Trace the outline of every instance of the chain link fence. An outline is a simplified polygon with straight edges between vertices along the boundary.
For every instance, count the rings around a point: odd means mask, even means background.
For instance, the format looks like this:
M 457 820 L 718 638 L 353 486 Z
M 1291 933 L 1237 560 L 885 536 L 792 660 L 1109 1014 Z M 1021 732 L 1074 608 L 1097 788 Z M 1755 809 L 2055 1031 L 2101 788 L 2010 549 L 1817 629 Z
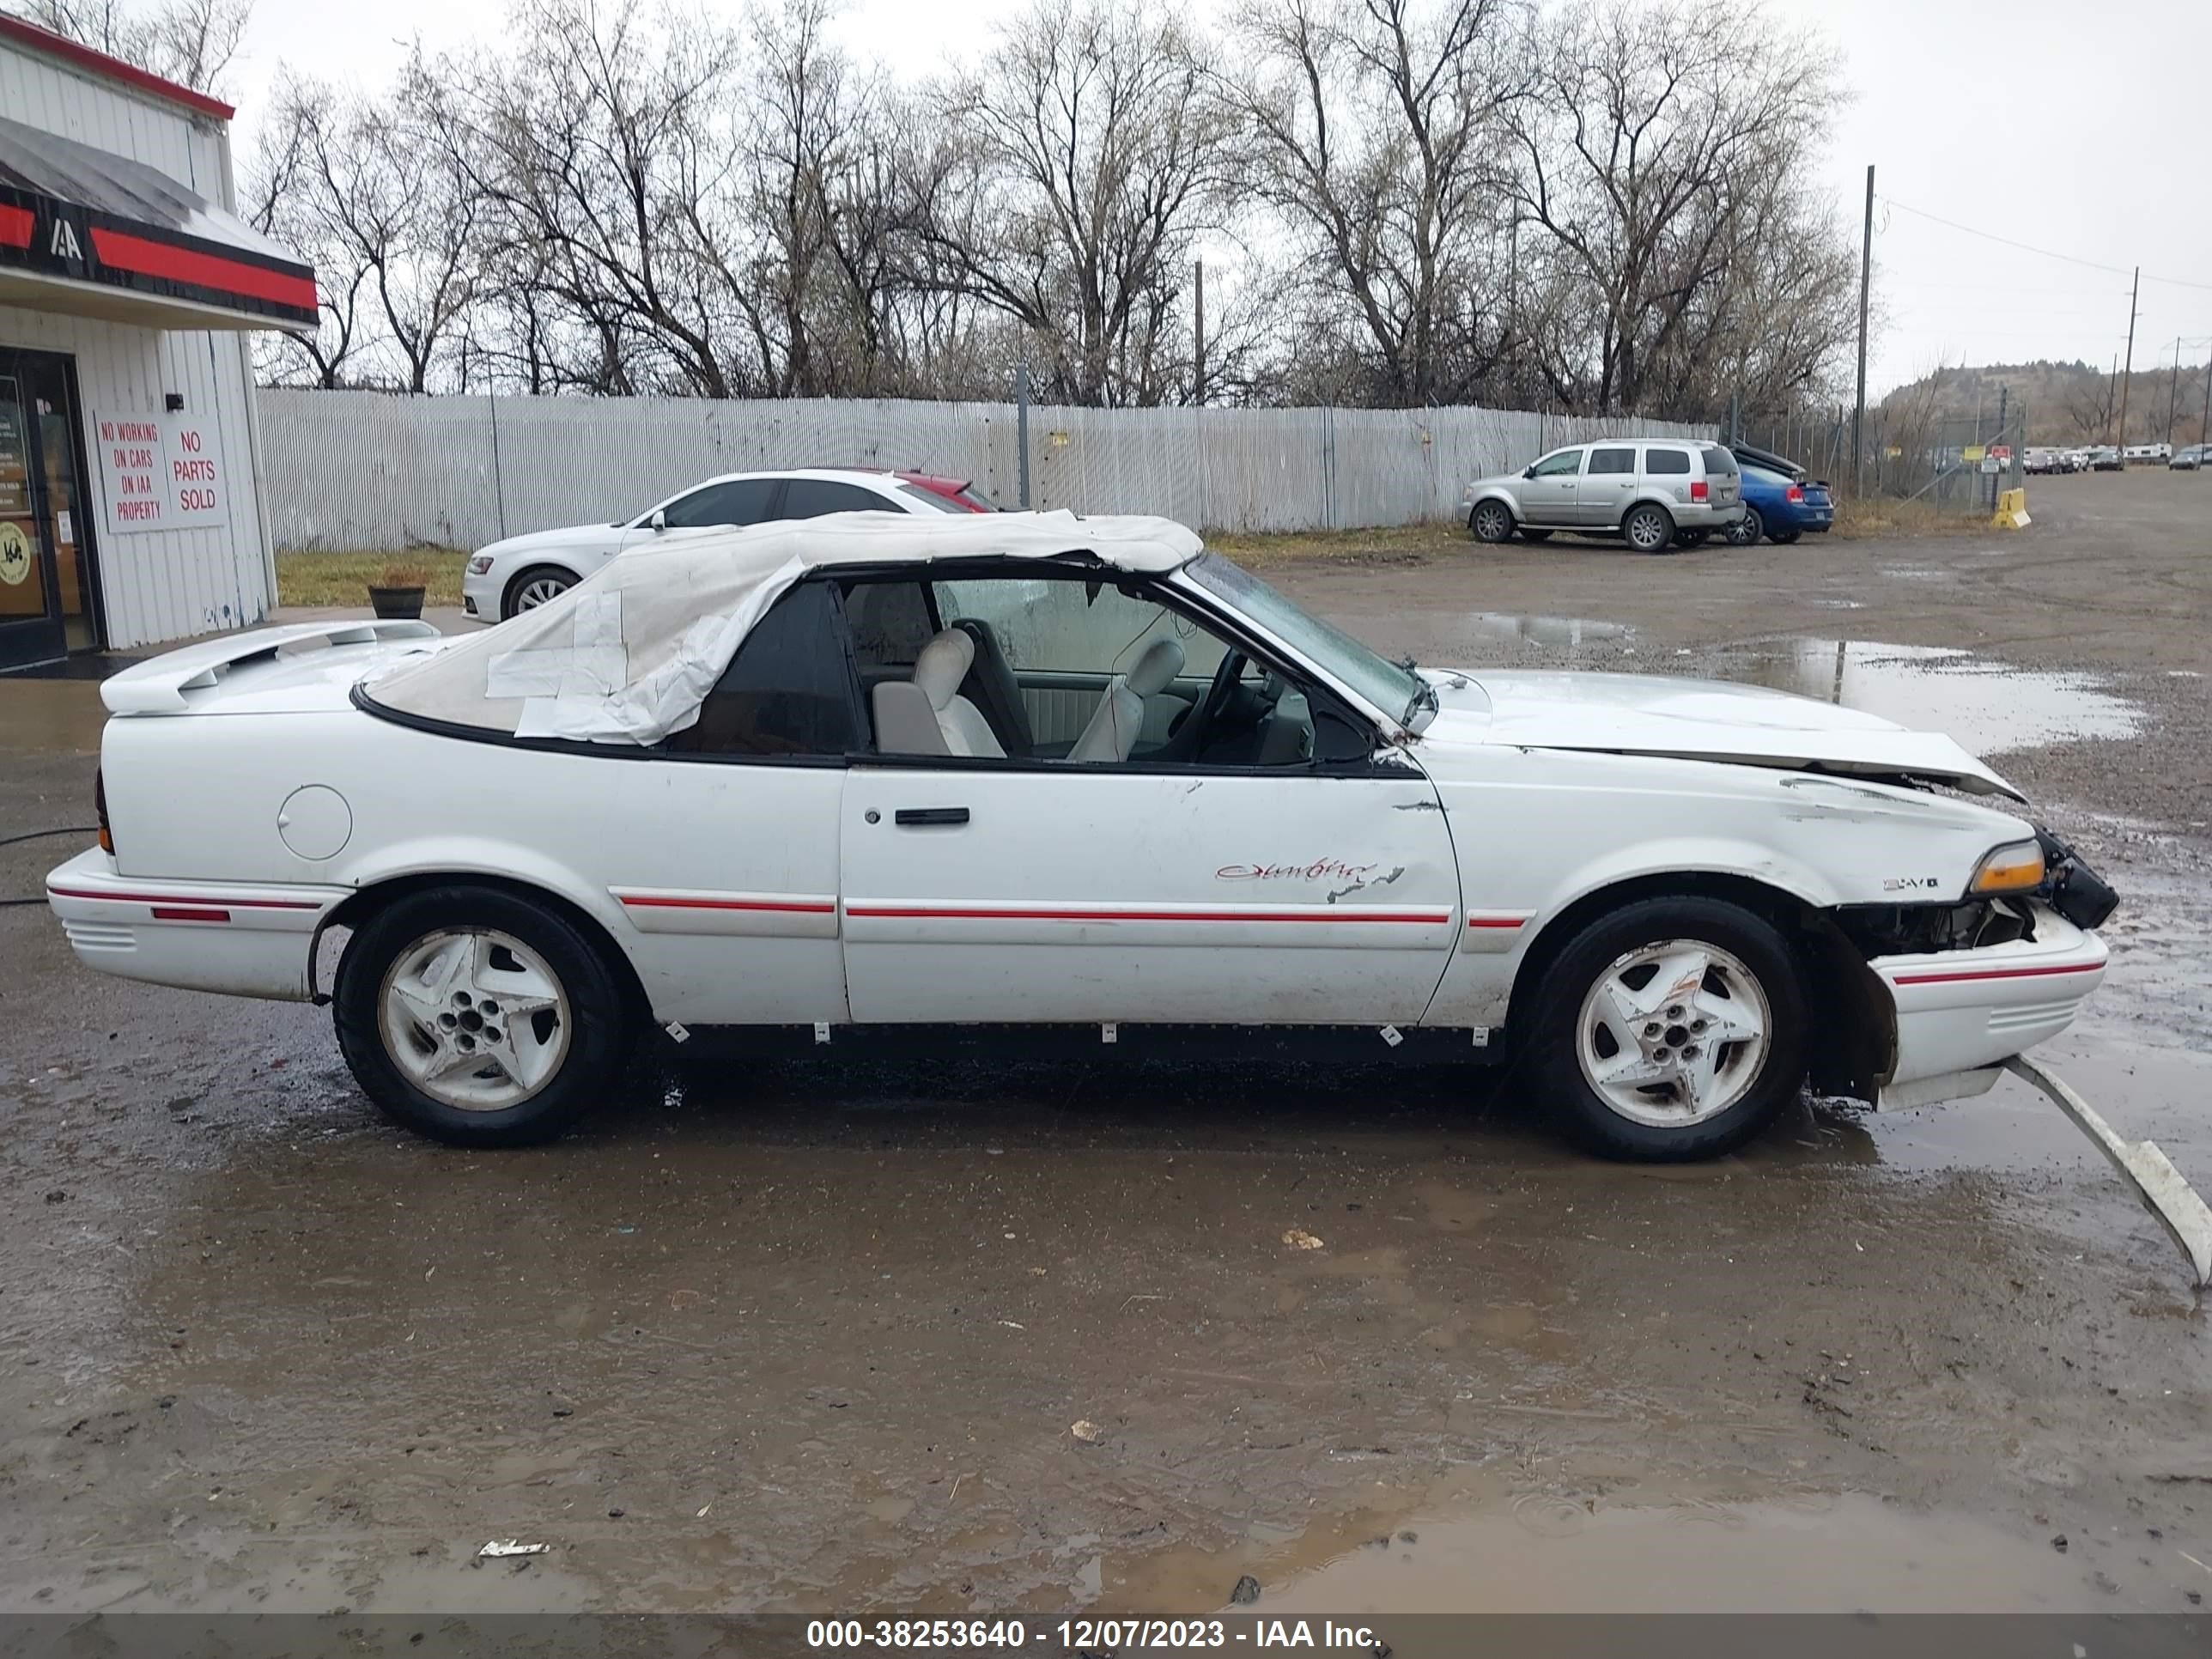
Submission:
M 1022 413 L 1015 403 L 448 397 L 270 389 L 258 393 L 273 538 L 280 550 L 367 550 L 421 547 L 475 548 L 509 535 L 568 524 L 629 520 L 684 487 L 720 473 L 811 465 L 910 470 L 963 477 L 1007 507 L 1020 505 Z M 1152 512 L 1213 532 L 1267 532 L 1366 528 L 1455 518 L 1468 480 L 1518 468 L 1561 444 L 1634 434 L 1710 438 L 1711 428 L 1463 407 L 1407 410 L 1189 408 L 1112 410 L 1036 405 L 1027 412 L 1030 505 L 1091 513 Z
M 1986 516 L 1995 511 L 1998 493 L 2024 485 L 2028 410 L 2023 403 L 2006 401 L 1970 414 L 1874 408 L 1865 413 L 1863 459 L 1856 474 L 1858 492 L 1865 497 L 1923 502 L 1940 512 L 1960 516 Z M 1854 478 L 1850 410 L 1840 408 L 1783 417 L 1758 427 L 1746 422 L 1738 435 L 1743 441 L 1795 461 L 1812 477 L 1828 483 L 1842 497 L 1852 493 Z

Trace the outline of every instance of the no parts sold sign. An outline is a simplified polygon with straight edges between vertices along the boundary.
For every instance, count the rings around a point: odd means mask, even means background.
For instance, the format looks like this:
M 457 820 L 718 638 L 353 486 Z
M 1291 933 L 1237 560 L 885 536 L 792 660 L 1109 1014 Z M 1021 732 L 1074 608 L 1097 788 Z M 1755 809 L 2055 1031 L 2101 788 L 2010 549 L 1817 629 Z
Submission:
M 190 416 L 94 415 L 94 426 L 105 489 L 107 528 L 114 533 L 222 526 L 228 520 L 227 477 L 214 424 Z

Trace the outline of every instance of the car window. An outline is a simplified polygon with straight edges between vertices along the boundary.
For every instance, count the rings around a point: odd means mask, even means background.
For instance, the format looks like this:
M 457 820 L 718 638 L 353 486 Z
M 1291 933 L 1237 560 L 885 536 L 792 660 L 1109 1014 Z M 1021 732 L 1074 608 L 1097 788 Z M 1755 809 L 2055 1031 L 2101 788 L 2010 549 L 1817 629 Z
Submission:
M 939 493 L 912 483 L 902 482 L 896 486 L 900 494 L 927 507 L 943 513 L 957 514 L 963 514 L 966 510 Z
M 781 517 L 786 520 L 799 520 L 848 511 L 893 511 L 891 504 L 876 492 L 855 484 L 832 480 L 794 477 L 788 482 Z
M 1632 474 L 1635 471 L 1635 453 L 1632 448 L 1601 447 L 1591 451 L 1588 471 L 1589 475 Z
M 666 504 L 660 511 L 670 528 L 683 528 L 753 525 L 767 520 L 779 480 L 772 478 L 736 479 L 709 484 Z
M 1739 466 L 1734 455 L 1725 448 L 1716 447 L 1708 447 L 1700 451 L 1707 476 L 1731 476 L 1738 473 Z
M 1686 452 L 1676 449 L 1650 448 L 1645 451 L 1644 470 L 1646 474 L 1668 475 L 1686 475 L 1691 471 L 1690 457 Z
M 845 605 L 856 662 L 866 680 L 872 670 L 911 667 L 934 631 L 922 585 L 913 581 L 884 581 L 857 584 L 847 589 Z
M 1576 475 L 1579 472 L 1583 452 L 1577 448 L 1562 451 L 1543 458 L 1534 465 L 1530 475 L 1534 477 L 1548 477 Z
M 1173 638 L 1183 647 L 1182 678 L 1212 677 L 1225 653 L 1225 644 L 1188 619 L 1146 598 L 1123 592 L 1109 582 L 1045 577 L 944 580 L 933 584 L 939 614 L 947 624 L 963 618 L 988 622 L 1009 665 L 1017 673 L 1073 674 L 1103 678 L 1126 672 L 1155 639 Z
M 756 625 L 703 702 L 695 724 L 666 738 L 659 747 L 668 752 L 768 757 L 842 756 L 866 746 L 839 609 L 839 595 L 827 582 L 801 582 L 787 592 Z

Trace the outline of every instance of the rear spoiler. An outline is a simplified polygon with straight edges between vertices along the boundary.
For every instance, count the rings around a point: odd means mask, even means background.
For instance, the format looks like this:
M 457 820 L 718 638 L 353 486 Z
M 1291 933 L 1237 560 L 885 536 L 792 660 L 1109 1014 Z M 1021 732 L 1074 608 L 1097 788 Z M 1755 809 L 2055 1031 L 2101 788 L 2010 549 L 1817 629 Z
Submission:
M 416 620 L 367 620 L 294 623 L 253 630 L 183 647 L 127 668 L 101 683 L 102 702 L 116 715 L 189 713 L 185 691 L 212 688 L 239 665 L 273 659 L 284 648 L 311 645 L 333 647 L 441 637 L 434 625 Z

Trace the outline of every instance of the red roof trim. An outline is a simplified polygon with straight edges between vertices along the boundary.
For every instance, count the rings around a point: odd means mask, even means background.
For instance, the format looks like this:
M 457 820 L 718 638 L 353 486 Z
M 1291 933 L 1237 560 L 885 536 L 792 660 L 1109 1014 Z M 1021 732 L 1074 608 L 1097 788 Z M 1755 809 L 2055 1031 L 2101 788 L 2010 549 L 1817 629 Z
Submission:
M 94 224 L 88 228 L 95 252 L 103 265 L 213 290 L 264 300 L 313 315 L 319 303 L 312 276 L 289 274 L 191 249 L 171 246 Z
M 191 88 L 154 75 L 127 62 L 12 15 L 0 12 L 0 40 L 6 40 L 67 64 L 94 77 L 123 85 L 227 122 L 236 113 L 233 106 Z
M 29 210 L 6 204 L 0 204 L 0 246 L 28 249 L 35 227 L 35 216 Z

